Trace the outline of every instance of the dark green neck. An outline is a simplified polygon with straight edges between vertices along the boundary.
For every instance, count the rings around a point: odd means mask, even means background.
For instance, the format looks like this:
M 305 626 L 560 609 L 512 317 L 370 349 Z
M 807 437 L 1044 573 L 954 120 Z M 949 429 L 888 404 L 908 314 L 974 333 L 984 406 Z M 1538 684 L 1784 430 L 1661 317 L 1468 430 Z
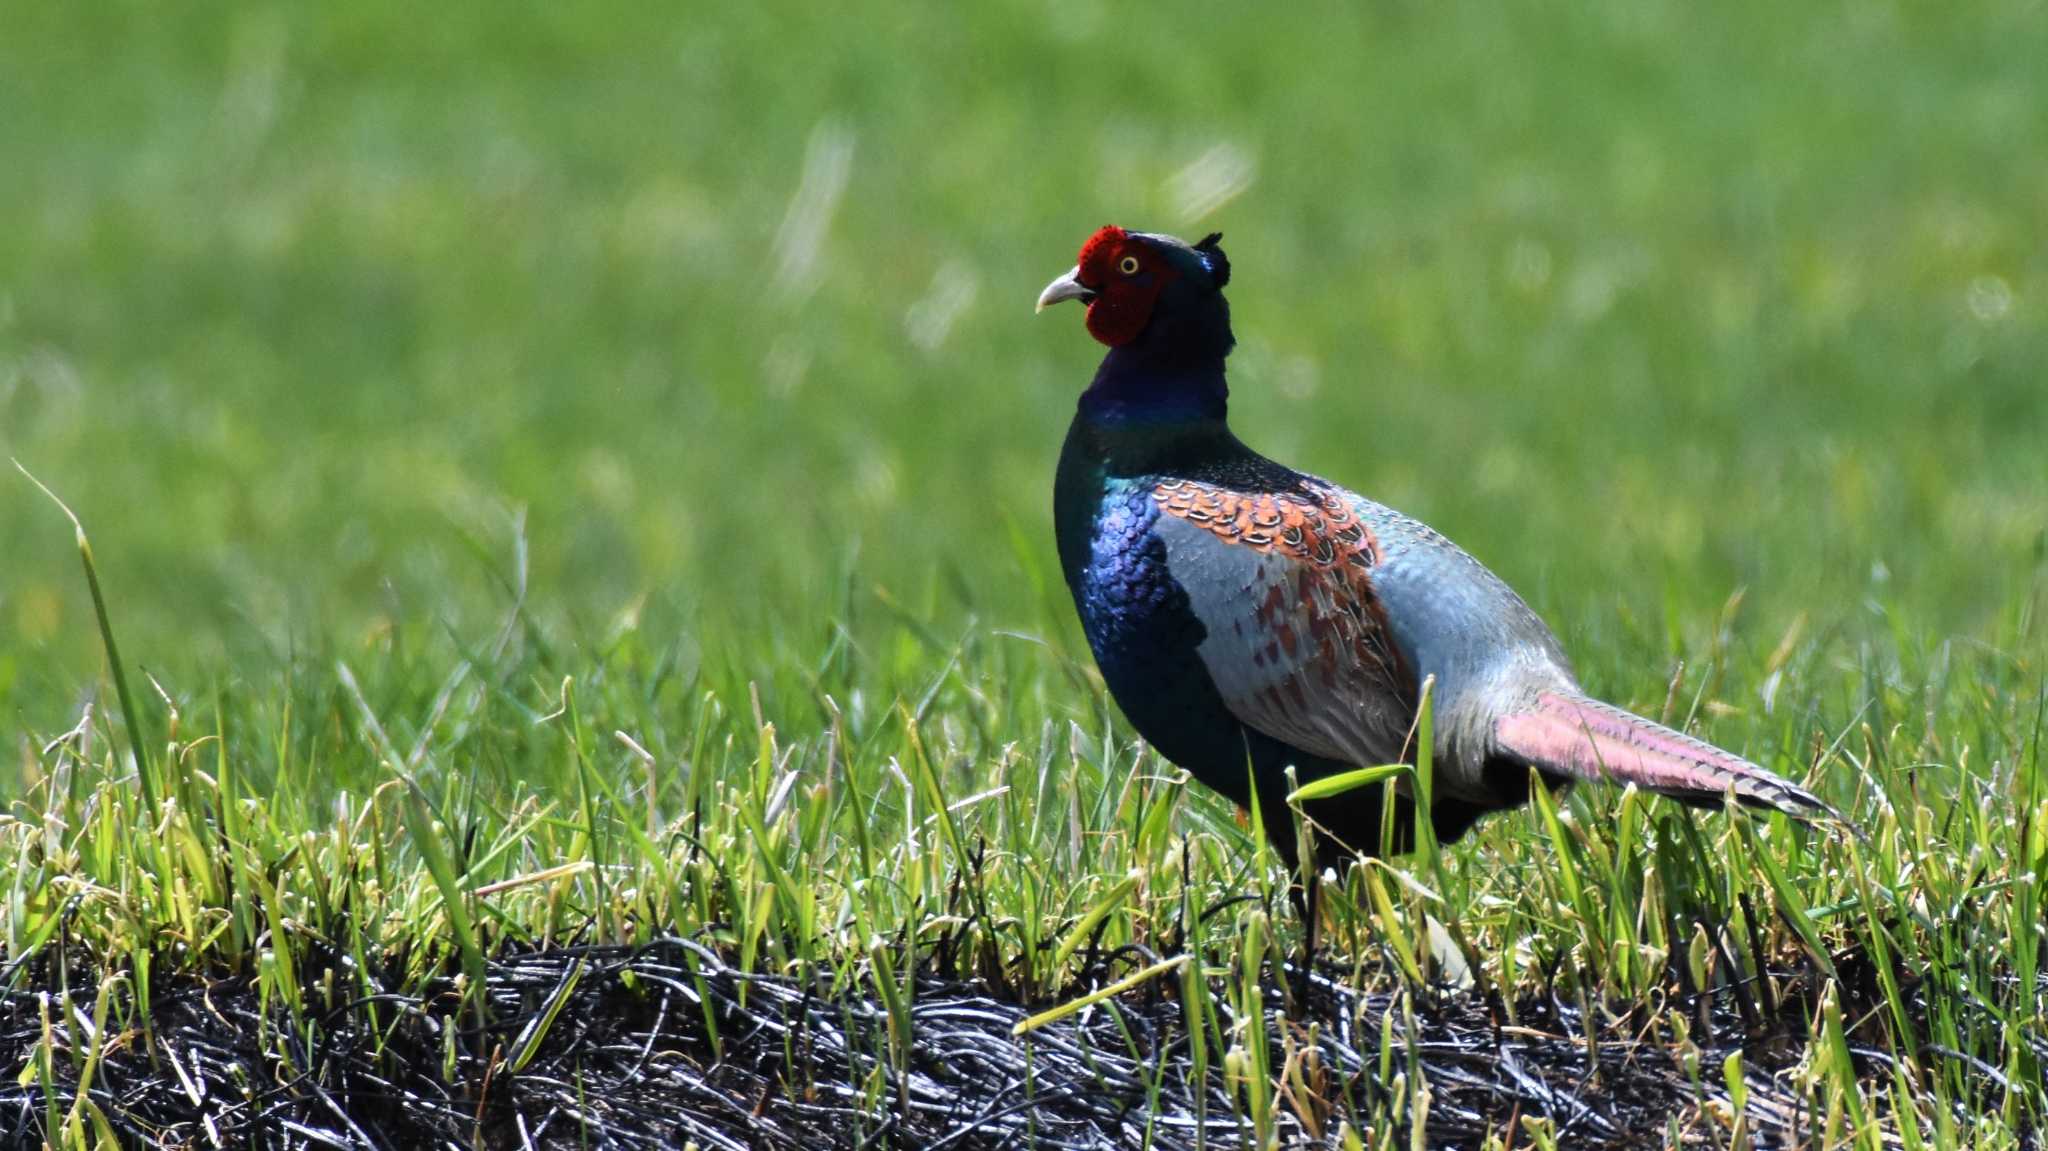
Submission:
M 1180 474 L 1223 459 L 1249 453 L 1220 415 L 1212 417 L 1192 413 L 1173 417 L 1155 408 L 1096 407 L 1085 394 L 1070 428 L 1060 465 L 1063 472 L 1078 467 L 1105 479 Z
M 1214 289 L 1198 290 L 1178 280 L 1162 297 L 1150 322 L 1134 341 L 1110 349 L 1080 401 L 1081 418 L 1106 427 L 1153 428 L 1171 436 L 1176 428 L 1210 435 L 1220 429 L 1227 415 L 1226 359 L 1234 346 L 1227 301 Z

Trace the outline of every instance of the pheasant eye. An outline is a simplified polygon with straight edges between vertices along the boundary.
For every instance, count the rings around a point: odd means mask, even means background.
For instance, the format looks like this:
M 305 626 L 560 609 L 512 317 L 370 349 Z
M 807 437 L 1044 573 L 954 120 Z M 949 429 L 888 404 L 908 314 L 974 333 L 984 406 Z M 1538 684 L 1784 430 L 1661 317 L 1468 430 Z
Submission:
M 1121 273 L 1128 276 L 1137 274 L 1140 268 L 1140 261 L 1134 256 L 1126 255 L 1119 261 L 1118 268 Z

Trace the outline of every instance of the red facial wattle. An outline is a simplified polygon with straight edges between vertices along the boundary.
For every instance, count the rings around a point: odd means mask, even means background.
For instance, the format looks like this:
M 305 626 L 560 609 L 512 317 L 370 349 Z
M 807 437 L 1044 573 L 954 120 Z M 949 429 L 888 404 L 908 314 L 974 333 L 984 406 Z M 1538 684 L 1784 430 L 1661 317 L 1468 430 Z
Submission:
M 1130 343 L 1144 331 L 1163 288 L 1179 272 L 1143 242 L 1114 225 L 1102 227 L 1081 248 L 1077 264 L 1077 280 L 1095 295 L 1087 304 L 1086 326 L 1092 337 L 1112 348 Z

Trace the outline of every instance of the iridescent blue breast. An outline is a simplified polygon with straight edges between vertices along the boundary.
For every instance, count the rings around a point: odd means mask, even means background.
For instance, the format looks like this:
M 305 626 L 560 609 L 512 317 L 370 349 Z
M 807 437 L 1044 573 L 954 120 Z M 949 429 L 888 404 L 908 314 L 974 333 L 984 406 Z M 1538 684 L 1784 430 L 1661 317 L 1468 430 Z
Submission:
M 1243 774 L 1243 735 L 1196 652 L 1207 634 L 1186 593 L 1168 569 L 1166 545 L 1156 530 L 1159 513 L 1151 481 L 1110 480 L 1103 482 L 1093 508 L 1071 510 L 1081 521 L 1063 526 L 1086 545 L 1064 548 L 1068 580 L 1087 639 L 1109 690 L 1137 730 L 1169 760 L 1221 780 L 1228 795 L 1228 781 Z
M 1164 548 L 1153 529 L 1158 513 L 1146 487 L 1120 482 L 1108 483 L 1092 519 L 1086 561 L 1075 589 L 1078 609 L 1091 644 L 1108 673 L 1108 663 L 1147 659 L 1147 648 L 1169 637 L 1160 633 L 1162 625 L 1170 632 L 1195 621 L 1190 613 L 1174 611 L 1186 604 L 1166 567 Z

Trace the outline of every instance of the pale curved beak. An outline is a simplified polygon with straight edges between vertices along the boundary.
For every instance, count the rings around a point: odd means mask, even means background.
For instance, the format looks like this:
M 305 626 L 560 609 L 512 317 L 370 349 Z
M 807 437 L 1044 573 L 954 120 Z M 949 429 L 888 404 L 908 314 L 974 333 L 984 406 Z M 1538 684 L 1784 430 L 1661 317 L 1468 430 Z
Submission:
M 1093 298 L 1095 292 L 1078 281 L 1079 269 L 1078 265 L 1047 285 L 1038 297 L 1035 312 L 1042 312 L 1048 307 L 1063 301 L 1074 299 L 1088 300 Z

